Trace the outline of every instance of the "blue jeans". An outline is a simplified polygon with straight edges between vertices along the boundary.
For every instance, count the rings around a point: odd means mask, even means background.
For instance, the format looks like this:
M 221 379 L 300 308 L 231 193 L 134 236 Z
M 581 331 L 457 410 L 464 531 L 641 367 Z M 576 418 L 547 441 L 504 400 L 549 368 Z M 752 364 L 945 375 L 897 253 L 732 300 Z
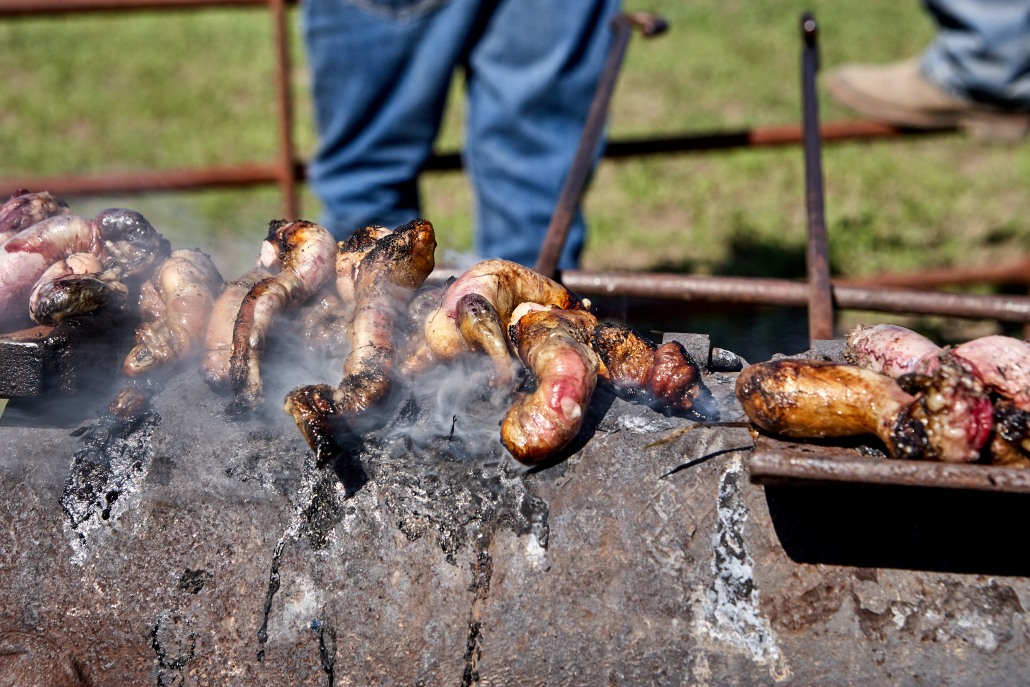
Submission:
M 922 57 L 922 70 L 929 80 L 958 96 L 1002 108 L 1016 110 L 1030 110 L 1030 0 L 926 0 L 926 5 L 937 21 L 940 29 L 937 38 Z
M 395 227 L 419 215 L 418 172 L 431 153 L 454 69 L 464 66 L 467 86 L 466 138 L 462 156 L 475 190 L 476 251 L 484 258 L 497 257 L 533 265 L 574 155 L 611 39 L 609 23 L 618 11 L 619 0 L 304 0 L 304 27 L 313 76 L 315 113 L 321 144 L 308 172 L 314 188 L 326 207 L 323 222 L 338 239 L 369 223 Z M 576 267 L 586 227 L 578 212 L 559 266 L 564 269 Z

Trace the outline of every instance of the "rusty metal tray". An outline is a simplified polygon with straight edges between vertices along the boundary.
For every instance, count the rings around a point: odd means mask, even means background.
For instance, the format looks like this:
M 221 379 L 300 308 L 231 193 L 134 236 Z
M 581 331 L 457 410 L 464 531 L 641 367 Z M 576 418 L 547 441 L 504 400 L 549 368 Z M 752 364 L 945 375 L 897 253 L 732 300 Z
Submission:
M 846 483 L 855 484 L 910 486 L 1018 493 L 1030 493 L 1030 469 L 880 458 L 862 455 L 857 449 L 819 444 L 785 442 L 764 435 L 759 437 L 750 467 L 751 483 L 766 485 L 825 485 Z

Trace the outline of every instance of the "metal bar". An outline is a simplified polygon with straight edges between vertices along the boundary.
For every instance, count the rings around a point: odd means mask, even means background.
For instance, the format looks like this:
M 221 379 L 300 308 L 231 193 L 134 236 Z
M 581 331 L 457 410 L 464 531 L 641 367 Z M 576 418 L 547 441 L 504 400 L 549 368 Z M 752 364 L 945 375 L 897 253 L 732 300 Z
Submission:
M 603 295 L 693 301 L 721 302 L 804 307 L 809 303 L 809 286 L 805 283 L 786 280 L 668 274 L 577 271 L 564 271 L 561 275 L 562 283 L 571 290 L 582 295 Z M 1030 322 L 1030 298 L 1023 296 L 996 296 L 886 288 L 872 288 L 834 284 L 832 288 L 833 297 L 838 307 L 844 309 L 899 313 L 936 315 L 974 319 L 990 319 L 1015 322 Z
M 858 286 L 889 286 L 919 288 L 928 288 L 944 286 L 979 283 L 1030 284 L 1030 257 L 1025 259 L 993 266 L 961 267 L 933 270 L 917 273 L 905 273 L 897 274 L 887 273 L 859 279 L 848 279 L 845 283 Z
M 816 21 L 810 11 L 801 14 L 801 28 L 803 43 L 801 58 L 805 173 L 807 224 L 807 248 L 806 259 L 809 287 L 809 301 L 808 308 L 810 340 L 827 340 L 833 338 L 833 304 L 830 281 L 827 234 L 825 224 L 823 175 L 821 161 L 821 144 L 819 136 L 819 117 L 815 78 L 819 67 Z
M 43 177 L 0 180 L 0 198 L 7 198 L 18 189 L 24 188 L 34 191 L 46 190 L 57 195 L 77 196 L 139 193 L 153 191 L 173 191 L 196 190 L 215 187 L 236 187 L 277 183 L 280 177 L 280 168 L 273 164 L 254 163 L 227 167 L 200 168 L 142 172 L 131 172 L 90 176 Z
M 968 489 L 1001 492 L 1030 493 L 1030 469 L 906 460 L 830 457 L 790 451 L 758 451 L 752 456 L 749 467 L 751 482 L 759 484 L 797 484 L 852 483 Z
M 803 142 L 803 126 L 791 124 L 730 131 L 721 131 L 675 136 L 636 138 L 607 141 L 601 157 L 612 159 L 663 154 L 676 154 L 751 147 L 771 147 L 795 145 Z M 890 138 L 924 136 L 953 132 L 957 129 L 921 130 L 905 129 L 870 121 L 847 121 L 820 124 L 820 133 L 823 143 L 833 143 Z M 462 169 L 460 153 L 455 152 L 434 153 L 420 171 L 456 171 Z
M 568 232 L 592 167 L 597 145 L 603 130 L 609 103 L 633 28 L 640 27 L 645 36 L 659 35 L 667 29 L 666 20 L 650 15 L 634 13 L 618 15 L 611 23 L 613 37 L 604 68 L 588 114 L 570 170 L 566 178 L 555 210 L 551 219 L 534 269 L 546 276 L 554 278 Z
M 4 0 L 0 5 L 0 18 L 86 12 L 113 12 L 151 10 L 170 10 L 246 6 L 261 7 L 267 5 L 267 0 Z
M 287 13 L 284 0 L 268 0 L 272 18 L 275 44 L 276 76 L 275 83 L 278 121 L 279 155 L 278 165 L 279 169 L 278 181 L 283 197 L 283 211 L 285 219 L 294 220 L 299 218 L 299 205 L 296 181 L 294 173 L 293 113 L 290 77 L 289 30 L 287 24 Z

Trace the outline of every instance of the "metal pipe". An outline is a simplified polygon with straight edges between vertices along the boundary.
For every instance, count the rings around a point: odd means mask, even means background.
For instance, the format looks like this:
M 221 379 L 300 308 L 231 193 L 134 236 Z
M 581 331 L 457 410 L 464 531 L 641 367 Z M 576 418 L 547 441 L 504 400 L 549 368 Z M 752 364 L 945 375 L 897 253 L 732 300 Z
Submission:
M 287 24 L 287 12 L 284 0 L 268 0 L 273 26 L 273 32 L 275 43 L 276 74 L 275 80 L 279 144 L 278 181 L 283 197 L 283 211 L 285 219 L 296 220 L 300 215 L 296 181 L 294 175 L 293 114 L 290 80 L 289 32 Z
M 801 484 L 853 483 L 970 489 L 1003 492 L 1030 493 L 1030 470 L 1019 468 L 906 460 L 873 460 L 862 457 L 831 457 L 792 451 L 765 450 L 756 452 L 751 458 L 749 472 L 752 483 L 770 485 Z
M 805 283 L 786 280 L 648 273 L 566 271 L 561 273 L 561 281 L 570 290 L 583 295 L 623 296 L 690 301 L 698 301 L 805 307 L 809 301 L 809 286 Z M 886 288 L 859 287 L 833 283 L 832 293 L 838 307 L 844 309 L 899 313 L 935 315 L 975 319 L 990 319 L 1015 322 L 1030 322 L 1030 298 L 1023 296 L 996 296 Z
M 603 129 L 609 104 L 623 59 L 634 27 L 639 27 L 645 36 L 659 35 L 667 29 L 668 25 L 663 18 L 641 13 L 621 14 L 612 21 L 613 38 L 574 158 L 549 224 L 535 267 L 537 271 L 546 276 L 554 278 L 568 233 L 592 167 L 595 154 Z
M 1030 284 L 1030 257 L 1022 260 L 991 266 L 969 267 L 961 267 L 933 270 L 917 273 L 905 273 L 897 274 L 887 273 L 865 278 L 842 280 L 843 283 L 859 286 L 891 286 L 917 288 L 928 288 L 952 285 L 983 283 Z
M 810 340 L 827 340 L 833 338 L 833 304 L 830 281 L 827 234 L 825 224 L 823 176 L 821 161 L 821 144 L 819 136 L 819 117 L 815 78 L 819 67 L 816 21 L 810 11 L 801 14 L 801 28 L 803 43 L 801 58 L 806 201 L 807 219 L 807 248 L 806 259 L 809 289 L 809 301 L 808 308 Z
M 129 194 L 153 191 L 180 191 L 219 187 L 236 187 L 277 183 L 281 177 L 278 165 L 265 163 L 254 163 L 227 167 L 195 168 L 158 171 L 109 174 L 92 176 L 43 177 L 0 180 L 0 198 L 6 198 L 18 189 L 25 188 L 35 191 L 45 190 L 58 195 L 78 196 L 116 194 L 125 193 Z

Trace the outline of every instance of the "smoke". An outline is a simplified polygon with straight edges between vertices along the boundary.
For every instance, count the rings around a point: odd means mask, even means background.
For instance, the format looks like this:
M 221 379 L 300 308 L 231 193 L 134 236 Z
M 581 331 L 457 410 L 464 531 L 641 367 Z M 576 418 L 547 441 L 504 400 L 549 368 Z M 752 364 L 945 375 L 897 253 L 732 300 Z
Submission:
M 391 429 L 389 437 L 403 436 L 409 439 L 415 449 L 431 451 L 446 460 L 472 459 L 478 456 L 496 458 L 501 447 L 499 426 L 512 402 L 512 395 L 509 389 L 496 389 L 490 385 L 495 369 L 486 355 L 469 355 L 449 364 L 442 364 L 430 370 L 411 385 L 399 386 L 396 393 L 409 412 L 418 408 L 418 416 L 407 423 L 397 423 Z
M 438 262 L 439 265 L 444 266 L 451 267 L 462 273 L 486 259 L 474 252 L 462 252 L 451 249 L 448 249 L 443 252 L 443 260 Z

